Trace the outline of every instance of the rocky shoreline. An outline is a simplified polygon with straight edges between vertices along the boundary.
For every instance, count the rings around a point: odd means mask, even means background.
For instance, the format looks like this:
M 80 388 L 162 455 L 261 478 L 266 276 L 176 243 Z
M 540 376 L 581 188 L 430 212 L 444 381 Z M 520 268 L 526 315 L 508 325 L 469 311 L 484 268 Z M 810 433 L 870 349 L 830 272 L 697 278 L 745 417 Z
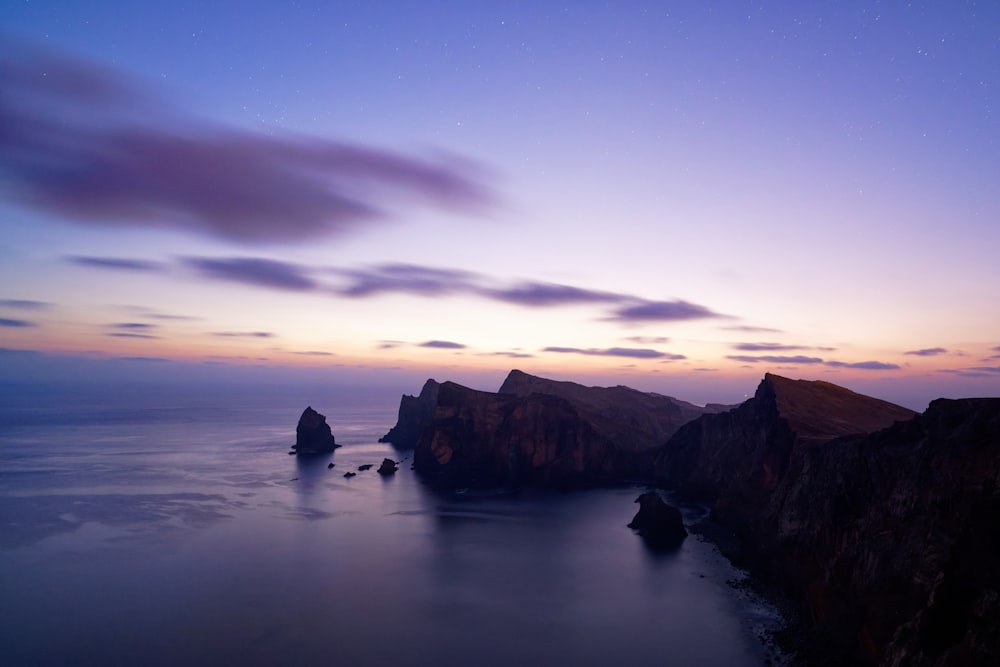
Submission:
M 1000 664 L 1000 538 L 1000 399 L 937 400 L 922 414 L 827 383 L 765 375 L 754 397 L 728 410 L 723 406 L 700 409 L 672 398 L 623 388 L 593 388 L 538 378 L 513 370 L 499 393 L 480 392 L 451 383 L 427 383 L 419 398 L 404 397 L 395 433 L 419 434 L 413 442 L 415 471 L 429 484 L 444 488 L 543 486 L 566 489 L 639 479 L 711 505 L 712 521 L 732 531 L 737 546 L 722 551 L 736 563 L 749 569 L 763 590 L 787 599 L 791 628 L 775 638 L 805 665 L 938 666 Z

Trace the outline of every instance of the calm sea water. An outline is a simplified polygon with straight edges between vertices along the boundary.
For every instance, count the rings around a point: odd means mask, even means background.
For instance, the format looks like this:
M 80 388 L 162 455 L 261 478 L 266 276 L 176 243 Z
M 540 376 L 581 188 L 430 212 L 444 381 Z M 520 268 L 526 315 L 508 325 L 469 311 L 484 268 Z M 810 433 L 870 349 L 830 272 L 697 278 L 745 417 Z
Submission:
M 0 663 L 7 665 L 651 665 L 758 666 L 768 659 L 755 635 L 779 622 L 774 609 L 735 590 L 729 582 L 741 577 L 709 543 L 692 534 L 675 554 L 654 555 L 628 527 L 640 488 L 566 493 L 524 492 L 513 496 L 475 497 L 430 493 L 410 469 L 410 457 L 376 441 L 395 421 L 399 393 L 382 390 L 173 387 L 90 388 L 6 388 L 0 391 Z M 307 459 L 287 455 L 298 416 L 307 404 L 326 415 L 342 448 L 331 455 Z M 396 476 L 383 479 L 372 469 L 347 480 L 342 474 L 386 458 L 404 459 Z M 699 508 L 685 508 L 689 521 L 697 520 Z

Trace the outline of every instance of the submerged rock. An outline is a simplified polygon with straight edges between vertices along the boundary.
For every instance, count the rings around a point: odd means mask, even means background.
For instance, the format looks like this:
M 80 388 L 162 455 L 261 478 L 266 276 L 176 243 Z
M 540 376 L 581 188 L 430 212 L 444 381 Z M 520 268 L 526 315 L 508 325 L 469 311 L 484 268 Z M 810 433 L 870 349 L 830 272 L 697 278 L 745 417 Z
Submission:
M 377 470 L 378 473 L 382 475 L 393 475 L 397 471 L 398 467 L 396 462 L 388 458 L 385 458 Z
M 353 478 L 357 473 L 348 471 L 350 472 L 348 472 L 344 473 L 344 477 L 350 479 L 348 478 Z
M 297 454 L 311 454 L 332 452 L 336 448 L 340 446 L 336 444 L 330 427 L 327 423 L 325 417 L 308 406 L 300 417 L 296 430 L 296 443 L 293 448 Z
M 374 464 L 364 464 L 358 466 L 358 471 L 366 471 L 372 468 Z
M 657 492 L 651 491 L 642 494 L 634 501 L 641 506 L 637 513 L 628 526 L 637 532 L 651 548 L 661 550 L 676 549 L 687 536 L 680 511 L 676 508 L 667 504 Z

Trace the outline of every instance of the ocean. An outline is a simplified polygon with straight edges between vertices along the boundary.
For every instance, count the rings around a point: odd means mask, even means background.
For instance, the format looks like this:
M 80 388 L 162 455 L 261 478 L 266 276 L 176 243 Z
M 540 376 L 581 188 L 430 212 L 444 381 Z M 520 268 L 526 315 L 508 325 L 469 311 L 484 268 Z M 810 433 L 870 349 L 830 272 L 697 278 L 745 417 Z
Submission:
M 613 488 L 563 494 L 536 490 L 509 495 L 440 494 L 425 487 L 410 468 L 412 455 L 376 441 L 395 423 L 400 392 L 383 389 L 252 386 L 106 386 L 81 382 L 73 386 L 0 386 L 0 662 L 4 665 L 398 665 L 760 666 L 778 658 L 763 649 L 758 635 L 781 624 L 775 609 L 732 583 L 746 577 L 697 534 L 690 535 L 675 553 L 653 554 L 627 526 L 642 488 Z M 326 416 L 341 447 L 331 455 L 308 458 L 288 455 L 298 417 L 308 404 Z M 397 474 L 385 478 L 357 467 L 387 458 L 402 460 Z M 689 524 L 704 516 L 704 507 L 681 506 Z

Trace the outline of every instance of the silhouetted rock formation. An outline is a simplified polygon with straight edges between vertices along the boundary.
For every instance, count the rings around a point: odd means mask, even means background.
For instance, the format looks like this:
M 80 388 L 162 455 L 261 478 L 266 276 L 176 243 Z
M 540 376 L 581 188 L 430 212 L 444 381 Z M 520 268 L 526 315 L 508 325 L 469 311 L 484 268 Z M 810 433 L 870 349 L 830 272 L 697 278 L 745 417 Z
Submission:
M 407 395 L 402 395 L 398 413 L 397 424 L 378 441 L 390 443 L 398 449 L 411 449 L 415 447 L 418 440 L 425 427 L 430 423 L 437 403 L 438 392 L 440 385 L 432 379 L 427 379 L 418 397 Z
M 388 458 L 384 458 L 383 461 L 377 470 L 380 475 L 393 475 L 397 471 L 398 467 L 396 462 Z
M 676 549 L 687 535 L 680 511 L 664 501 L 660 494 L 654 491 L 650 491 L 640 495 L 635 502 L 640 504 L 638 512 L 628 526 L 636 531 L 646 542 L 648 546 L 655 550 L 669 550 Z
M 665 396 L 622 387 L 600 388 L 539 378 L 515 370 L 510 373 L 498 393 L 479 392 L 448 382 L 430 388 L 430 380 L 420 396 L 436 391 L 436 407 L 422 427 L 414 458 L 415 469 L 433 482 L 447 486 L 516 486 L 526 484 L 557 486 L 578 486 L 649 475 L 655 453 L 680 425 L 705 412 L 702 408 Z M 404 397 L 400 410 L 400 424 L 416 424 L 416 420 L 402 419 L 405 404 L 409 413 L 418 414 L 411 397 Z
M 314 410 L 310 406 L 305 409 L 298 422 L 296 429 L 296 444 L 291 448 L 298 454 L 311 454 L 332 452 L 336 448 L 340 446 L 336 444 L 330 427 L 327 423 L 325 417 Z
M 807 621 L 810 664 L 911 665 L 915 667 L 1000 664 L 1000 493 L 1000 399 L 937 400 L 920 415 L 827 383 L 794 381 L 768 374 L 752 399 L 726 414 L 704 416 L 677 431 L 657 461 L 657 471 L 677 490 L 713 499 L 713 517 L 733 528 L 742 542 L 741 560 L 801 603 Z
M 639 391 L 625 386 L 605 387 L 589 387 L 571 382 L 557 381 L 530 375 L 519 370 L 511 370 L 499 390 L 499 394 L 513 394 L 524 397 L 534 393 L 557 396 L 568 400 L 604 433 L 616 441 L 619 447 L 625 450 L 642 451 L 661 446 L 680 426 L 706 413 L 727 410 L 734 406 L 715 406 L 704 408 L 661 394 Z

